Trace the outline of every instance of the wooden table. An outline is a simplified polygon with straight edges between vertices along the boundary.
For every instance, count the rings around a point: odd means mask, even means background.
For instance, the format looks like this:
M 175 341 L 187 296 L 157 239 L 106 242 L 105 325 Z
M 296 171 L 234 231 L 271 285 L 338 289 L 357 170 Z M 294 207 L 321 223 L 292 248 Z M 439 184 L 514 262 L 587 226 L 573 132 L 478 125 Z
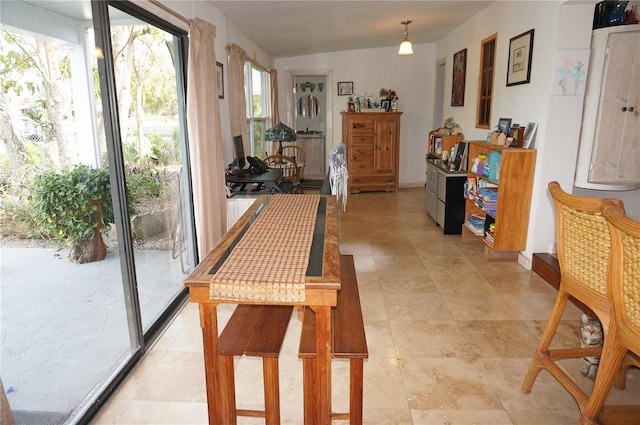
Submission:
M 266 304 L 301 305 L 310 307 L 315 312 L 316 322 L 317 367 L 316 374 L 318 395 L 314 409 L 318 414 L 318 424 L 331 424 L 331 364 L 332 342 L 331 309 L 337 302 L 337 292 L 341 286 L 336 202 L 334 197 L 322 196 L 319 205 L 309 263 L 304 284 L 304 301 L 288 303 L 283 302 L 212 299 L 210 289 L 213 273 L 223 262 L 273 196 L 305 196 L 303 195 L 264 195 L 259 197 L 247 211 L 225 235 L 189 276 L 184 283 L 189 289 L 190 301 L 199 303 L 200 325 L 202 329 L 209 424 L 225 424 L 230 423 L 227 397 L 223 397 L 221 393 L 224 386 L 221 380 L 218 340 L 217 305 L 221 303 L 244 304 Z M 293 223 L 296 219 L 296 210 L 292 209 L 287 212 Z

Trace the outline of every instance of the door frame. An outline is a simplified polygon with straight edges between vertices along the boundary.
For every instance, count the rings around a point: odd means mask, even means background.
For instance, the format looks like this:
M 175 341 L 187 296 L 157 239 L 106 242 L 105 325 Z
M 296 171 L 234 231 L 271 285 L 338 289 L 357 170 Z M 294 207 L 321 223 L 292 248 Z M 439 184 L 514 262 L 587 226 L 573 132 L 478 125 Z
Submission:
M 286 88 L 287 92 L 286 101 L 286 110 L 287 122 L 293 123 L 295 118 L 295 103 L 294 78 L 298 76 L 325 76 L 326 80 L 326 103 L 324 106 L 326 119 L 325 130 L 325 173 L 328 166 L 330 152 L 334 145 L 333 140 L 333 134 L 334 130 L 333 125 L 333 78 L 331 69 L 314 69 L 312 70 L 287 70 L 286 75 Z

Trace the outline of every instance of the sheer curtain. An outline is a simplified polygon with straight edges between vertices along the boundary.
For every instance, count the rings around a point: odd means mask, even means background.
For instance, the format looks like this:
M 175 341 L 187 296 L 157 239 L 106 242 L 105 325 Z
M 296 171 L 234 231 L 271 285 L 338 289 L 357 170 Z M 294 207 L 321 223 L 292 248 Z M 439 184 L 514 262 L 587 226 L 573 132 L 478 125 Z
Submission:
M 270 76 L 270 105 L 271 113 L 272 125 L 276 125 L 280 122 L 278 104 L 278 94 L 277 75 L 277 71 L 274 69 L 269 70 Z
M 251 152 L 249 144 L 247 129 L 246 101 L 244 79 L 244 66 L 247 59 L 246 51 L 236 44 L 232 44 L 229 48 L 229 102 L 231 126 L 232 136 L 242 135 L 242 138 L 245 152 Z
M 217 85 L 211 83 L 216 72 L 216 62 L 214 42 L 216 29 L 214 25 L 199 19 L 190 20 L 187 99 L 187 121 L 188 127 L 196 229 L 197 235 L 199 258 L 202 259 L 214 246 L 226 231 L 226 198 L 222 144 L 222 135 L 220 121 Z

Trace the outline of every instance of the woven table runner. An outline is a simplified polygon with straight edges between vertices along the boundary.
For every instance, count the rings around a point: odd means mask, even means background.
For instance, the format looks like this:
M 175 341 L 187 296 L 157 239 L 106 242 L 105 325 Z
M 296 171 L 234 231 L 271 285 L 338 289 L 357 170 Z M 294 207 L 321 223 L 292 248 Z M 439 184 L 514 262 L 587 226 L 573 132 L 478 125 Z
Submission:
M 303 302 L 305 298 L 305 276 L 308 264 L 320 195 L 311 195 L 273 195 L 268 203 L 232 251 L 229 256 L 213 276 L 210 285 L 210 295 L 212 299 L 246 301 L 285 302 Z

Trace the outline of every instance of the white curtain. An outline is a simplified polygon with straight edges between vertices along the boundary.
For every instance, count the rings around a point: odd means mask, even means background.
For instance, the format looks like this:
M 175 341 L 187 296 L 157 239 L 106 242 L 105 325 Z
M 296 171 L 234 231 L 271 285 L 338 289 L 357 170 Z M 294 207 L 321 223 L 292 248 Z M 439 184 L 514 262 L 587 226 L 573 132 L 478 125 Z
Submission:
M 187 117 L 195 216 L 195 221 L 199 256 L 202 260 L 221 238 L 226 230 L 226 211 L 225 170 L 222 147 L 222 135 L 220 121 L 217 86 L 213 77 L 216 73 L 216 60 L 214 42 L 216 29 L 214 25 L 199 19 L 190 20 L 189 43 L 187 101 Z
M 247 153 L 251 152 L 248 139 L 247 126 L 246 102 L 244 78 L 244 66 L 247 59 L 246 51 L 236 44 L 232 44 L 229 49 L 229 102 L 231 126 L 232 136 L 242 135 L 244 150 Z
M 269 71 L 270 75 L 270 104 L 271 112 L 272 126 L 274 126 L 280 122 L 279 112 L 278 105 L 278 95 L 277 72 L 274 68 Z

